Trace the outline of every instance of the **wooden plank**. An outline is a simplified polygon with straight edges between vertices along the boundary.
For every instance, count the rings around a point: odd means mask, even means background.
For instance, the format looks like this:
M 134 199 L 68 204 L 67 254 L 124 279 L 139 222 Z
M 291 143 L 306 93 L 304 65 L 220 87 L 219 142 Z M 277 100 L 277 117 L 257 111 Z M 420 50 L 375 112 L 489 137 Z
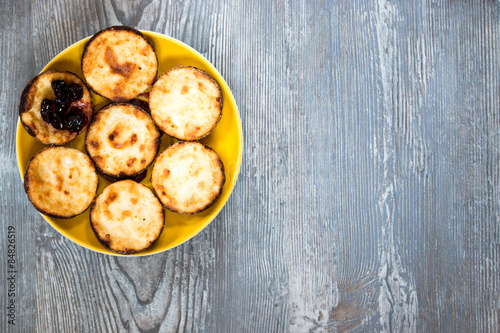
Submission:
M 0 252 L 2 269 L 0 274 L 2 295 L 1 300 L 2 312 L 0 330 L 6 331 L 8 327 L 16 327 L 7 323 L 10 319 L 14 325 L 22 325 L 23 329 L 29 331 L 35 331 L 35 311 L 22 311 L 23 307 L 34 309 L 36 298 L 36 290 L 28 275 L 36 270 L 36 261 L 33 254 L 37 249 L 34 245 L 35 239 L 33 232 L 36 214 L 25 209 L 25 196 L 16 162 L 14 125 L 17 121 L 19 97 L 17 93 L 12 92 L 22 91 L 26 83 L 23 81 L 31 75 L 31 64 L 33 60 L 33 46 L 29 38 L 20 38 L 20 36 L 29 36 L 31 32 L 29 13 L 24 6 L 17 7 L 15 2 L 1 5 L 0 14 L 1 20 L 0 27 L 1 37 L 0 58 L 4 64 L 4 70 L 0 71 L 0 154 L 2 162 L 0 170 L 0 186 L 2 199 L 0 203 L 0 224 L 2 232 L 1 247 Z M 20 54 L 24 54 L 27 65 L 17 65 L 16 60 Z M 13 238 L 8 238 L 9 226 L 14 232 L 15 243 L 8 242 Z M 11 305 L 10 300 L 15 300 L 12 317 L 7 316 L 12 312 L 6 308 Z
M 9 67 L 0 72 L 0 151 L 4 160 L 1 172 L 1 227 L 16 226 L 17 316 L 15 328 L 2 316 L 0 331 L 79 332 L 368 332 L 465 331 L 496 332 L 500 330 L 500 221 L 499 216 L 500 98 L 500 5 L 499 1 L 467 2 L 437 0 L 411 1 L 215 1 L 86 1 L 53 0 L 41 2 L 6 2 L 0 9 L 0 56 Z M 195 238 L 163 254 L 140 258 L 111 257 L 89 251 L 60 236 L 32 207 L 24 195 L 15 159 L 15 128 L 19 93 L 30 78 L 37 74 L 52 57 L 71 44 L 108 26 L 122 24 L 163 33 L 191 45 L 216 66 L 228 83 L 239 106 L 244 135 L 244 155 L 240 175 L 232 196 L 218 217 Z M 0 254 L 4 265 L 8 262 L 5 231 Z M 8 291 L 8 271 L 0 272 L 3 290 Z M 0 303 L 6 309 L 9 296 Z

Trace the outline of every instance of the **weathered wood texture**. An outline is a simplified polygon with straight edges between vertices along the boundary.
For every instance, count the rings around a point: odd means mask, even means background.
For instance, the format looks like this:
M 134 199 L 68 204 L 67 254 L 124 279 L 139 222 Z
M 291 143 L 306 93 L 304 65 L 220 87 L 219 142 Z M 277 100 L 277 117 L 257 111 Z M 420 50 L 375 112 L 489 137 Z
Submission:
M 1 188 L 2 268 L 7 264 L 7 226 L 15 226 L 17 243 L 17 326 L 7 324 L 8 317 L 2 314 L 0 331 L 39 332 L 346 332 L 431 332 L 500 332 L 500 1 L 401 0 L 303 1 L 63 1 L 4 1 L 0 7 L 0 106 Z M 169 252 L 144 258 L 118 258 L 90 252 L 61 237 L 32 207 L 24 195 L 15 159 L 15 132 L 19 94 L 26 83 L 54 56 L 69 45 L 108 26 L 121 24 L 163 33 L 191 45 L 211 61 L 228 82 L 238 104 L 244 130 L 244 154 L 240 176 L 233 194 L 219 216 L 198 236 Z M 8 275 L 6 267 L 0 271 L 2 313 L 6 313 Z

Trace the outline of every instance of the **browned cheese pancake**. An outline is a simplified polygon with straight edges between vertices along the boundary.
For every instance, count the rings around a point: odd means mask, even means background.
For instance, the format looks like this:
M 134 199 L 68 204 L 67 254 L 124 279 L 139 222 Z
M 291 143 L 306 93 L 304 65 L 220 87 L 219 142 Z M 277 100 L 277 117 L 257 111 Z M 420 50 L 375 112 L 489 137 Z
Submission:
M 95 197 L 98 185 L 98 178 L 93 163 L 87 155 L 76 149 L 61 147 L 49 147 L 41 151 L 32 158 L 27 167 L 24 179 L 24 187 L 29 199 L 37 210 L 46 215 L 58 218 L 71 218 L 84 212 L 90 205 Z
M 70 72 L 58 71 L 47 71 L 37 76 L 30 81 L 22 92 L 19 109 L 20 118 L 21 122 L 28 133 L 42 143 L 47 144 L 62 145 L 72 140 L 85 129 L 92 116 L 92 110 L 91 96 L 90 92 L 82 80 L 76 75 Z
M 160 144 L 160 134 L 149 114 L 138 107 L 128 103 L 119 103 L 109 105 L 96 113 L 88 128 L 85 141 L 87 151 L 99 170 L 108 175 L 117 179 L 135 176 L 144 170 L 152 163 L 158 152 Z
M 164 213 L 162 205 L 150 189 L 143 185 L 130 180 L 124 180 L 113 183 L 105 188 L 92 205 L 90 213 L 90 224 L 100 243 L 112 251 L 123 254 L 131 254 L 146 250 L 158 239 L 163 229 L 164 223 Z
M 167 71 L 157 80 L 151 89 L 149 103 L 152 117 L 160 129 L 168 135 L 177 139 L 190 141 L 200 139 L 208 135 L 216 126 L 222 115 L 223 100 L 220 88 L 214 79 L 202 70 L 192 67 L 177 67 Z
M 132 28 L 121 26 L 106 28 L 94 35 L 87 44 L 82 54 L 82 72 L 90 88 L 98 94 L 114 101 L 128 101 L 147 89 L 154 81 L 157 74 L 158 62 L 156 53 L 152 45 L 142 33 Z
M 172 211 L 187 214 L 191 214 L 200 212 L 210 207 L 220 197 L 225 180 L 225 175 L 223 163 L 218 155 L 213 149 L 198 142 L 178 142 L 168 148 L 158 156 L 152 171 L 152 185 L 157 195 L 165 207 Z

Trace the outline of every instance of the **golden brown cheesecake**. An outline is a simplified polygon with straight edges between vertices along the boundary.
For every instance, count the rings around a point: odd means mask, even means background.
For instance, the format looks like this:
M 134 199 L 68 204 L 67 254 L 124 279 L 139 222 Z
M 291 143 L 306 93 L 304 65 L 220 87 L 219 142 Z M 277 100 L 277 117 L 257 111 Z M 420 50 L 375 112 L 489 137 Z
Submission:
M 157 74 L 158 64 L 157 55 L 151 42 L 139 31 L 129 27 L 121 26 L 116 26 L 104 29 L 93 36 L 86 45 L 82 57 L 82 72 L 90 88 L 98 94 L 114 101 L 128 101 L 147 89 L 154 81 Z
M 59 218 L 70 218 L 82 213 L 88 208 L 95 197 L 98 185 L 98 178 L 94 168 L 94 164 L 87 155 L 76 149 L 61 147 L 49 147 L 41 151 L 32 158 L 29 163 L 26 170 L 24 180 L 24 187 L 29 199 L 37 210 L 46 215 Z
M 164 224 L 164 213 L 162 205 L 150 189 L 143 185 L 130 180 L 123 180 L 111 184 L 105 188 L 92 205 L 90 213 L 90 223 L 93 230 L 100 243 L 112 251 L 124 254 L 131 254 L 143 251 L 150 247 L 160 237 Z
M 160 134 L 149 114 L 138 107 L 128 103 L 118 103 L 109 105 L 97 112 L 88 127 L 85 141 L 87 151 L 99 170 L 105 174 L 117 179 L 121 179 L 135 176 L 143 171 L 152 163 L 158 152 L 160 144 Z
M 200 139 L 208 135 L 215 127 L 221 118 L 223 102 L 222 95 L 219 85 L 213 78 L 203 71 L 194 67 L 175 67 L 166 72 L 154 83 L 149 96 L 149 104 L 153 119 L 160 129 L 168 135 L 177 139 L 190 141 Z
M 213 149 L 198 142 L 178 142 L 169 147 L 158 156 L 153 168 L 151 182 L 156 193 L 163 205 L 170 210 L 178 213 L 191 214 L 200 212 L 210 207 L 220 197 L 225 180 L 225 175 L 223 163 L 218 155 Z
M 92 116 L 92 109 L 91 96 L 90 92 L 82 80 L 74 73 L 62 71 L 47 71 L 37 76 L 30 81 L 25 88 L 21 96 L 19 111 L 21 122 L 28 133 L 42 143 L 47 144 L 62 145 L 72 140 L 85 129 Z

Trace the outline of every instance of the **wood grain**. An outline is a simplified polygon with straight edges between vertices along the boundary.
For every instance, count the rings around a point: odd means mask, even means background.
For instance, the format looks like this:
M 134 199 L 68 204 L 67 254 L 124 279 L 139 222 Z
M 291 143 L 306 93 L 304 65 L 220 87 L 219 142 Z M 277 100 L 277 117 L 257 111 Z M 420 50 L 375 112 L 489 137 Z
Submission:
M 17 291 L 16 326 L 10 325 L 2 314 L 0 332 L 164 332 L 499 332 L 500 324 L 500 1 L 414 1 L 364 0 L 342 1 L 121 1 L 53 0 L 43 1 L 5 2 L 0 8 L 0 53 L 4 69 L 0 73 L 0 116 L 1 185 L 2 268 L 7 264 L 6 231 L 9 225 L 16 227 Z M 196 237 L 167 252 L 149 257 L 129 258 L 107 256 L 89 251 L 60 236 L 33 208 L 25 196 L 16 163 L 15 134 L 19 93 L 47 62 L 67 46 L 106 27 L 121 24 L 171 35 L 196 49 L 216 67 L 228 83 L 239 106 L 244 136 L 244 154 L 239 179 L 227 204 L 216 219 Z M 2 292 L 7 295 L 7 269 L 1 269 Z M 8 297 L 2 297 L 1 306 L 6 310 Z

